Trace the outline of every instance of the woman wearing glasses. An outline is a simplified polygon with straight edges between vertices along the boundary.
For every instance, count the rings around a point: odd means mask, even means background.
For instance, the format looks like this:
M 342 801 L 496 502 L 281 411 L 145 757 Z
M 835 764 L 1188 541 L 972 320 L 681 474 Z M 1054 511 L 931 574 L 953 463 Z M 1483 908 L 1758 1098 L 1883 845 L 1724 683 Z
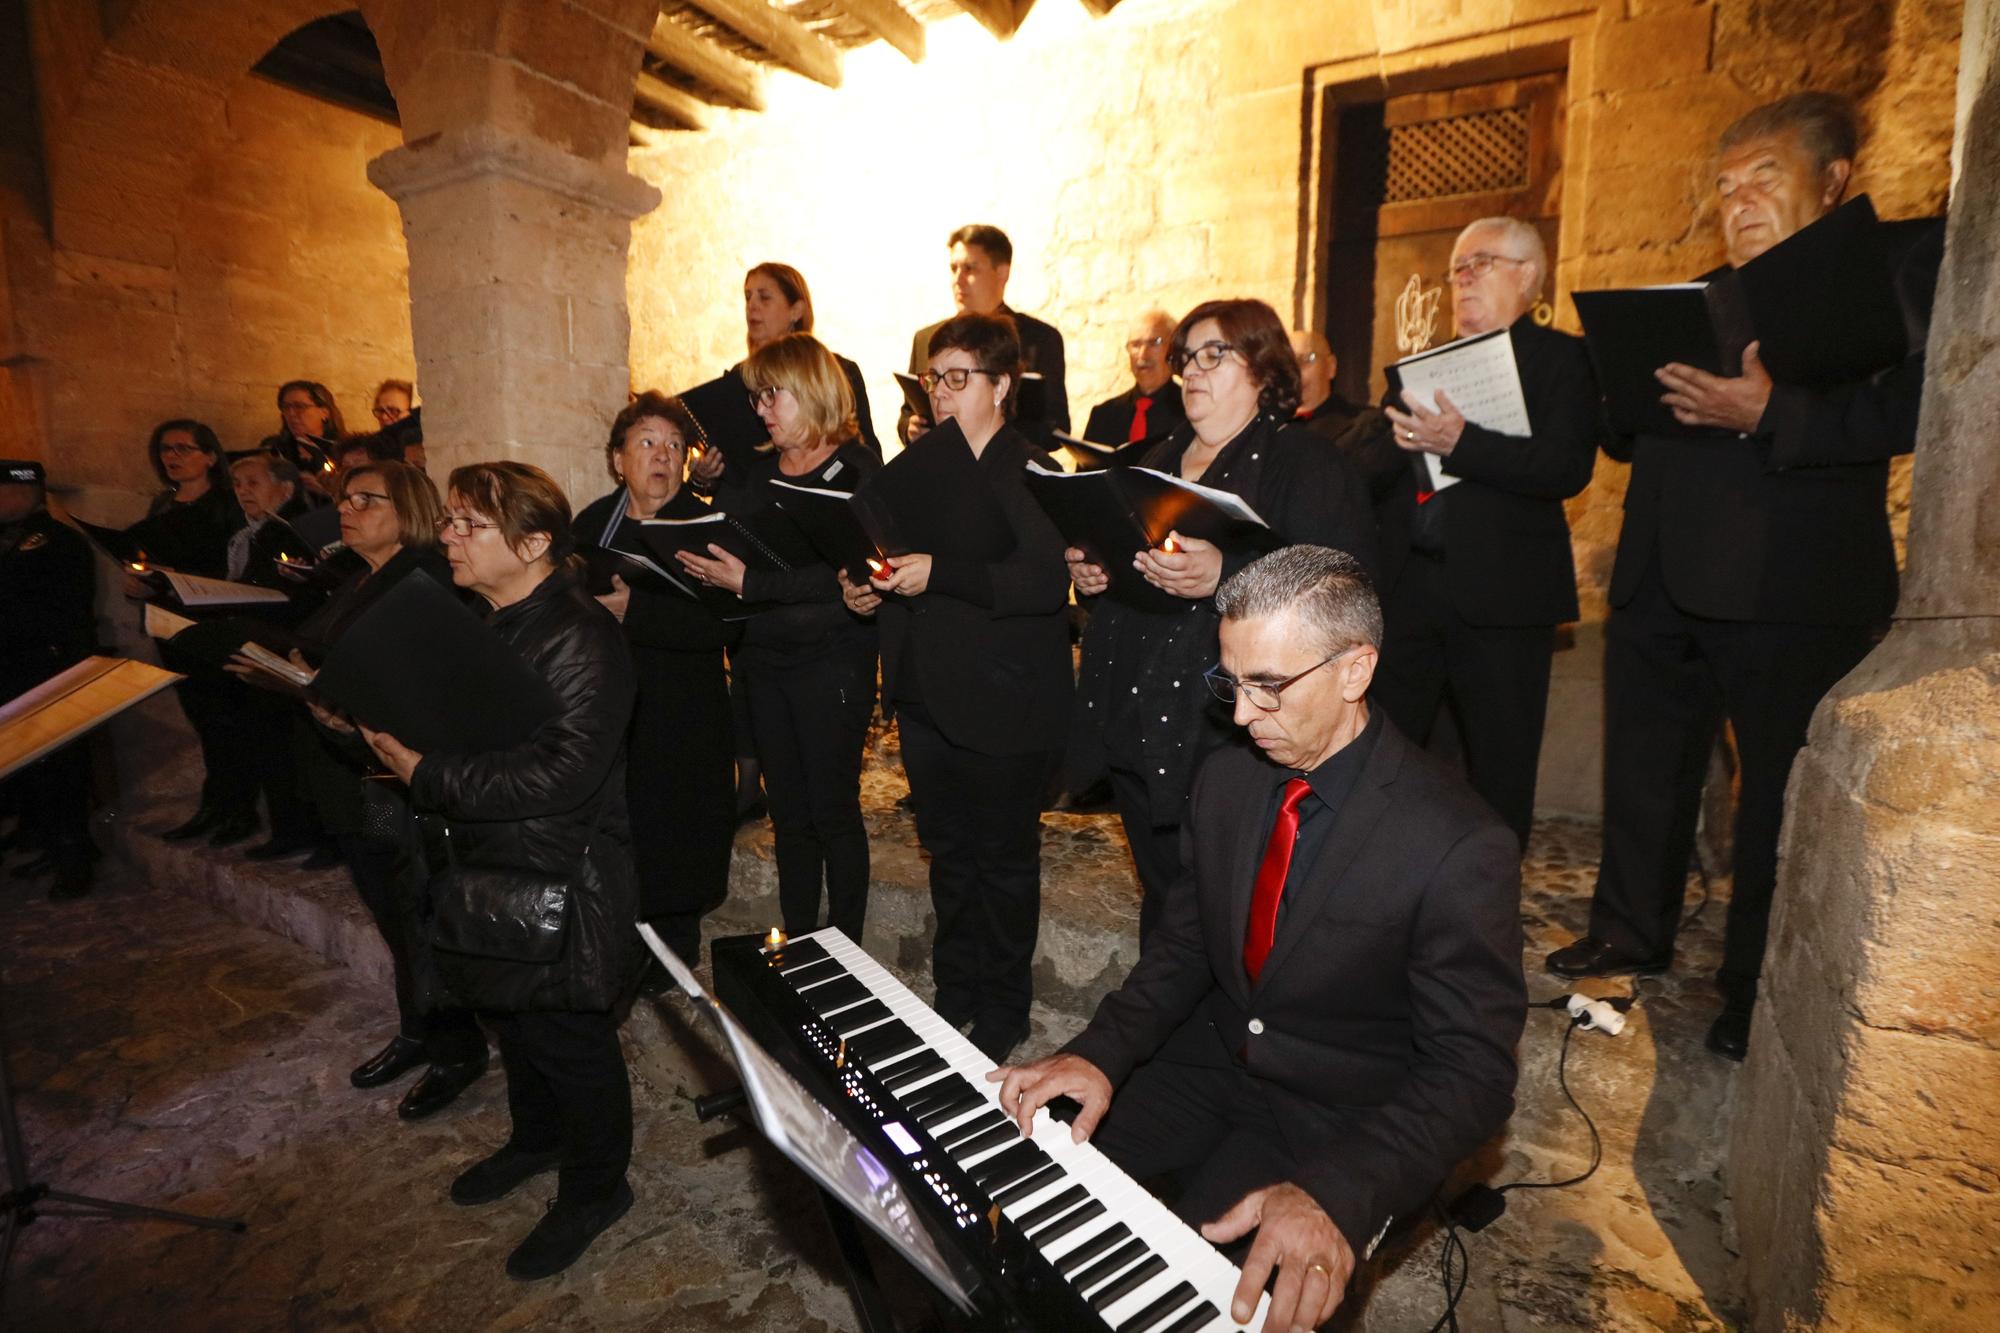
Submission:
M 1083 642 L 1078 687 L 1085 724 L 1097 729 L 1107 757 L 1113 790 L 1144 894 L 1140 919 L 1142 941 L 1157 918 L 1164 894 L 1180 873 L 1179 830 L 1192 777 L 1201 757 L 1234 737 L 1227 709 L 1216 707 L 1201 678 L 1218 658 L 1218 620 L 1212 598 L 1218 583 L 1262 552 L 1224 549 L 1176 534 L 1173 550 L 1142 550 L 1134 564 L 1146 581 L 1182 600 L 1170 611 L 1134 608 L 1110 596 L 1097 599 Z M 1148 451 L 1139 464 L 1242 496 L 1270 526 L 1281 545 L 1310 544 L 1345 550 L 1373 569 L 1375 545 L 1367 491 L 1351 464 L 1293 420 L 1300 398 L 1299 369 L 1284 325 L 1263 301 L 1239 299 L 1207 302 L 1189 313 L 1174 330 L 1170 359 L 1180 375 L 1187 424 Z M 1073 547 L 1065 553 L 1079 595 L 1100 595 L 1110 586 L 1106 573 Z
M 527 1281 L 567 1269 L 633 1202 L 625 1177 L 632 1137 L 630 1085 L 612 1011 L 639 977 L 641 952 L 623 770 L 635 685 L 629 652 L 617 621 L 589 595 L 575 566 L 569 505 L 553 478 L 529 465 L 508 461 L 461 466 L 450 474 L 443 540 L 455 583 L 490 604 L 489 626 L 550 684 L 558 710 L 521 744 L 495 751 L 419 754 L 388 734 L 363 730 L 380 761 L 407 784 L 436 866 L 449 846 L 452 864 L 562 878 L 568 889 L 561 957 L 553 965 L 515 964 L 438 952 L 440 973 L 448 988 L 490 996 L 513 991 L 506 1008 L 481 1012 L 497 1038 L 506 1075 L 513 1132 L 502 1147 L 462 1172 L 451 1185 L 452 1200 L 465 1206 L 496 1201 L 541 1172 L 558 1170 L 556 1200 L 506 1262 L 509 1275 Z
M 723 652 L 739 633 L 699 603 L 674 591 L 631 586 L 614 575 L 610 591 L 597 599 L 621 621 L 636 671 L 638 692 L 629 736 L 626 781 L 630 808 L 659 813 L 635 823 L 633 851 L 639 878 L 639 913 L 691 967 L 700 963 L 700 919 L 725 901 L 735 825 L 734 741 Z M 606 447 L 607 468 L 618 487 L 580 512 L 573 526 L 578 543 L 652 557 L 638 536 L 640 523 L 647 518 L 693 518 L 710 512 L 683 484 L 695 423 L 679 400 L 648 390 L 623 409 L 612 422 Z M 672 983 L 656 960 L 650 961 L 640 989 L 655 994 Z
M 338 440 L 347 432 L 332 392 L 324 384 L 299 379 L 281 385 L 276 400 L 281 416 L 280 431 L 263 439 L 260 447 L 278 454 L 297 467 L 310 489 L 323 496 L 330 490 L 332 470 L 329 466 Z
M 845 608 L 833 569 L 821 563 L 785 571 L 753 570 L 713 545 L 710 558 L 681 554 L 691 576 L 738 594 L 746 604 L 764 608 L 748 620 L 734 660 L 746 686 L 752 732 L 773 825 L 781 911 L 787 933 L 805 933 L 820 926 L 823 889 L 827 923 L 860 941 L 867 902 L 870 853 L 858 795 L 862 758 L 875 701 L 877 638 L 875 625 Z M 751 513 L 782 500 L 780 483 L 852 493 L 880 464 L 861 441 L 849 384 L 836 358 L 808 333 L 787 333 L 761 345 L 740 368 L 754 407 L 770 434 L 770 446 L 717 491 L 718 506 L 731 513 Z
M 882 630 L 884 708 L 897 722 L 921 841 L 931 857 L 930 881 L 937 924 L 933 948 L 934 1008 L 952 1025 L 970 1024 L 971 1042 L 999 1063 L 1028 1034 L 1032 963 L 1040 906 L 1039 818 L 1043 791 L 1062 749 L 1073 700 L 1061 537 L 1024 486 L 1025 465 L 1040 455 L 1008 421 L 1008 406 L 1022 363 L 1012 320 L 966 313 L 942 324 L 932 336 L 925 379 L 936 427 L 888 463 L 869 488 L 889 502 L 902 538 L 920 552 L 894 557 L 890 571 L 859 587 L 841 580 L 849 609 L 878 615 Z

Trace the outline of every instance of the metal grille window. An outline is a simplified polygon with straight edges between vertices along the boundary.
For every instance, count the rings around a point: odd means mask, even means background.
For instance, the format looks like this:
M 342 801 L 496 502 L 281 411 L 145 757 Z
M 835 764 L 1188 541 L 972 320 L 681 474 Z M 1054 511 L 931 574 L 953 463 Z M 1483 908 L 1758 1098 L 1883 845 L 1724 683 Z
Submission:
M 1385 204 L 1526 187 L 1529 182 L 1530 121 L 1527 107 L 1512 107 L 1389 127 Z

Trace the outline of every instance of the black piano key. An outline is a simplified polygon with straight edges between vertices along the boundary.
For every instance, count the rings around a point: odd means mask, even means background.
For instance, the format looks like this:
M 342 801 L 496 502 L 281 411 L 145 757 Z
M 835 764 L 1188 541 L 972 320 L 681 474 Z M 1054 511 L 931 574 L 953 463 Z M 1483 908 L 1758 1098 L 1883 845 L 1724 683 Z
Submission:
M 933 1135 L 939 1146 L 947 1152 L 956 1154 L 959 1145 L 979 1135 L 996 1126 L 1003 1126 L 1011 1123 L 1008 1117 L 996 1108 L 976 1116 L 941 1133 Z
M 968 1093 L 978 1096 L 978 1088 L 961 1075 L 952 1074 L 936 1080 L 913 1093 L 902 1101 L 904 1111 L 913 1116 L 921 1117 L 944 1103 Z
M 829 957 L 827 950 L 817 941 L 804 940 L 788 943 L 776 956 L 777 960 L 774 964 L 782 974 L 809 964 Z
M 992 1201 L 995 1205 L 1004 1207 L 1034 1194 L 1052 1185 L 1067 1174 L 1056 1163 L 1051 1163 L 1002 1188 L 990 1192 Z
M 942 1055 L 934 1050 L 928 1050 L 899 1063 L 895 1069 L 885 1074 L 881 1080 L 885 1088 L 892 1092 L 921 1081 L 947 1068 L 948 1064 Z
M 837 959 L 823 958 L 814 962 L 790 969 L 782 974 L 786 980 L 796 991 L 847 975 L 847 970 Z
M 984 1100 L 977 1091 L 969 1088 L 954 1090 L 951 1094 L 928 1103 L 923 1110 L 915 1113 L 917 1121 L 927 1129 L 933 1129 L 984 1104 Z
M 1104 1214 L 1106 1210 L 1103 1201 L 1092 1199 L 1076 1209 L 1030 1233 L 1029 1238 L 1038 1245 L 1045 1246 L 1062 1237 L 1096 1217 Z
M 1191 1283 L 1183 1281 L 1133 1315 L 1118 1326 L 1116 1333 L 1143 1333 L 1197 1295 L 1196 1289 Z
M 1071 1278 L 1071 1285 L 1080 1293 L 1085 1293 L 1144 1258 L 1149 1252 L 1143 1241 L 1133 1237 L 1114 1251 Z
M 975 1183 L 986 1189 L 1000 1188 L 1035 1170 L 1048 1161 L 1046 1153 L 1033 1141 L 1023 1141 L 972 1168 L 969 1173 Z
M 825 1017 L 838 1010 L 872 998 L 863 981 L 851 975 L 802 991 L 801 998 L 818 1014 Z
M 1101 1312 L 1110 1305 L 1129 1294 L 1167 1268 L 1166 1261 L 1158 1255 L 1154 1254 L 1090 1294 L 1087 1298 L 1094 1308 Z
M 959 1141 L 950 1151 L 957 1160 L 969 1159 L 1003 1144 L 1020 1139 L 1019 1127 L 1010 1119 L 1003 1116 L 1002 1122 L 967 1140 Z
M 873 1024 L 882 1022 L 891 1016 L 887 1005 L 878 999 L 872 999 L 841 1013 L 838 1018 L 829 1023 L 836 1036 L 845 1039 Z
M 1219 1319 L 1221 1313 L 1211 1302 L 1203 1300 L 1192 1309 L 1161 1331 L 1161 1333 L 1194 1333 Z
M 850 1057 L 859 1059 L 872 1066 L 879 1068 L 919 1048 L 922 1043 L 915 1033 L 899 1020 L 893 1019 L 850 1039 L 848 1049 Z
M 1025 1231 L 1031 1231 L 1036 1227 L 1063 1214 L 1089 1197 L 1088 1192 L 1082 1185 L 1076 1185 L 1054 1198 L 1023 1214 L 1018 1220 L 1018 1225 Z
M 1057 1270 L 1066 1276 L 1076 1271 L 1100 1255 L 1129 1238 L 1131 1234 L 1128 1226 L 1123 1223 L 1114 1223 L 1068 1252 L 1056 1263 Z

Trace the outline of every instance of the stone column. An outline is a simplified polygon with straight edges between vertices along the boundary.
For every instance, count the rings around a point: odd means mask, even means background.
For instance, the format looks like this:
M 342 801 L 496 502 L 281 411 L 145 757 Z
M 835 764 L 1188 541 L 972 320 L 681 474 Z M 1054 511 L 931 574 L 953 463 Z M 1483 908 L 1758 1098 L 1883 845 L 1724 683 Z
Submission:
M 2000 98 L 2000 0 L 1969 0 L 1964 19 L 1952 217 L 1927 357 L 1928 375 L 1915 467 L 1908 578 L 1896 625 L 1887 640 L 1822 703 L 1792 778 L 1777 906 L 1748 1062 L 1737 1084 L 1727 1176 L 1757 1330 L 2000 1329 L 2000 818 L 2000 510 L 2000 454 L 1993 427 L 2000 418 Z
M 369 163 L 369 179 L 400 205 L 408 247 L 413 341 L 425 411 L 426 443 L 436 477 L 463 463 L 508 457 L 542 466 L 563 485 L 577 509 L 609 488 L 601 451 L 610 418 L 624 406 L 629 385 L 626 274 L 631 221 L 659 204 L 660 192 L 618 166 L 588 159 L 541 140 L 473 124 L 436 133 L 384 154 Z

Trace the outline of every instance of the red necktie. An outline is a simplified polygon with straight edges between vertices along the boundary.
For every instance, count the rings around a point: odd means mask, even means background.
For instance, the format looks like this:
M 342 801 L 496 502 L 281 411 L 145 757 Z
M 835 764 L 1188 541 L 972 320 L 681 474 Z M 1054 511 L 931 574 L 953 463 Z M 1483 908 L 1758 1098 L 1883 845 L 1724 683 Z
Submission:
M 1299 826 L 1298 804 L 1312 789 L 1304 778 L 1294 778 L 1287 781 L 1282 802 L 1257 874 L 1243 951 L 1244 966 L 1249 979 L 1254 985 L 1273 946 L 1279 905 L 1283 894 Z
M 1135 399 L 1135 409 L 1130 429 L 1128 433 L 1128 442 L 1136 443 L 1147 439 L 1147 420 L 1148 412 L 1154 400 L 1149 396 L 1141 395 Z

